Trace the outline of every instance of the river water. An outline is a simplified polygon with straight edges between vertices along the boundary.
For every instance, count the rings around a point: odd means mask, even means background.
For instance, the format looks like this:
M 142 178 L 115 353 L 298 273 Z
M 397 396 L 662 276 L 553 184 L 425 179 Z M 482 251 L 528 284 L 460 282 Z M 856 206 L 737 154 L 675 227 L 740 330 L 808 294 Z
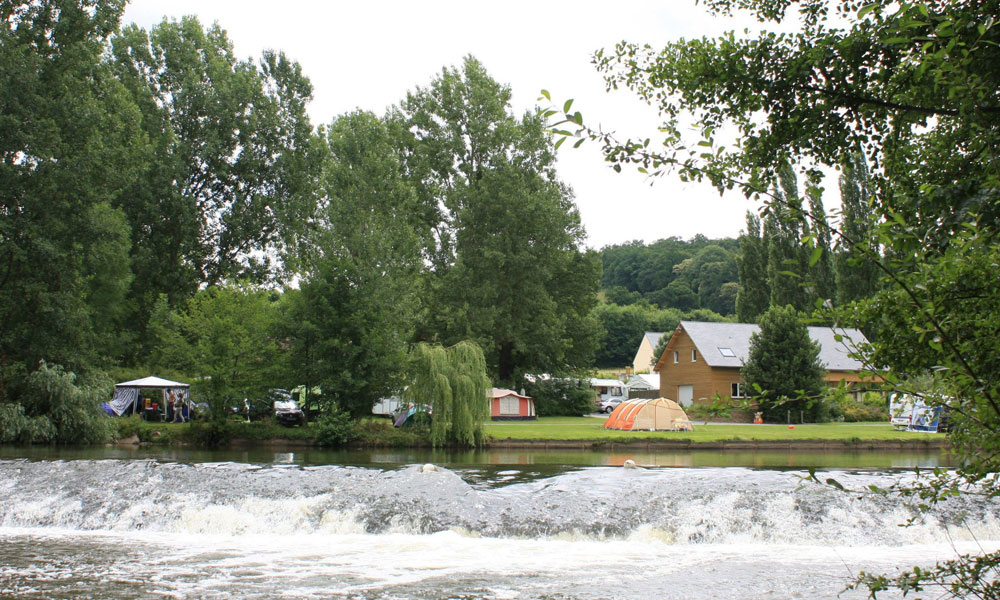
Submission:
M 0 598 L 329 598 L 386 599 L 491 598 L 495 599 L 804 598 L 836 597 L 858 571 L 889 572 L 1000 546 L 1000 505 L 958 498 L 923 516 L 902 501 L 804 482 L 801 467 L 816 466 L 848 488 L 859 489 L 913 476 L 899 467 L 937 466 L 948 461 L 936 455 L 898 456 L 885 465 L 874 456 L 837 457 L 802 455 L 745 460 L 750 466 L 670 466 L 708 459 L 655 454 L 633 456 L 645 468 L 622 469 L 620 454 L 525 453 L 425 454 L 402 452 L 339 454 L 261 451 L 238 453 L 88 451 L 29 451 L 0 448 Z M 423 470 L 424 462 L 435 462 L 436 470 Z M 852 590 L 839 597 L 865 597 Z M 916 515 L 913 526 L 898 526 Z

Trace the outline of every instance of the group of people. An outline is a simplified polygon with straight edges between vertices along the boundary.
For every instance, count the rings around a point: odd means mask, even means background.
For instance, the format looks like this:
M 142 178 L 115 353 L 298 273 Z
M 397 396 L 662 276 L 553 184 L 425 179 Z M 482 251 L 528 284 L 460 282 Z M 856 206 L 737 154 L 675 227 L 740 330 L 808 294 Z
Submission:
M 171 422 L 178 423 L 183 423 L 189 420 L 184 414 L 185 398 L 184 390 L 167 389 L 167 403 L 173 412 L 173 418 Z

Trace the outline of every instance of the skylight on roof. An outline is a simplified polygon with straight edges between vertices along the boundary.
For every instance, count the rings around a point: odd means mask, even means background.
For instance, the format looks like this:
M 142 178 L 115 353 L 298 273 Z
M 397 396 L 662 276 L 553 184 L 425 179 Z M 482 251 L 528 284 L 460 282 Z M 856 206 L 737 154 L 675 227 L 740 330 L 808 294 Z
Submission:
M 722 356 L 727 357 L 734 357 L 736 356 L 734 352 L 731 348 L 727 347 L 720 347 L 718 348 Z

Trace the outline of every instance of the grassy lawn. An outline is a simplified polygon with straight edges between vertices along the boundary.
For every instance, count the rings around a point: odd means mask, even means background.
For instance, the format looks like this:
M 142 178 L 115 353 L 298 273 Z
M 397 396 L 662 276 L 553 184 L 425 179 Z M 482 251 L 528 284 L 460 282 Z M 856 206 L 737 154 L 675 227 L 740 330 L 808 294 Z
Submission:
M 793 430 L 784 425 L 720 424 L 703 425 L 699 422 L 693 422 L 694 432 L 626 432 L 602 429 L 604 419 L 589 417 L 542 417 L 535 421 L 503 421 L 487 423 L 486 432 L 495 440 L 517 440 L 602 441 L 625 442 L 635 440 L 688 440 L 696 442 L 706 442 L 736 440 L 842 440 L 846 441 L 889 440 L 914 440 L 939 439 L 943 435 L 895 431 L 889 423 L 836 423 L 796 425 Z

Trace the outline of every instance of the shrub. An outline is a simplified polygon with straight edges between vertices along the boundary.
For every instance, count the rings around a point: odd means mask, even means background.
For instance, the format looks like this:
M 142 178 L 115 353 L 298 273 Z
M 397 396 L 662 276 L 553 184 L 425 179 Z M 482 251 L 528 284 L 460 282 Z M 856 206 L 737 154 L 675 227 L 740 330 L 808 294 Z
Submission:
M 395 428 L 389 420 L 379 419 L 364 419 L 358 422 L 355 427 L 356 438 L 352 441 L 359 445 L 378 447 L 413 447 L 430 446 L 430 421 L 426 419 L 427 413 L 419 413 L 406 422 L 410 426 Z M 414 418 L 422 416 L 426 418 L 413 424 Z
M 325 447 L 335 447 L 347 444 L 356 437 L 355 424 L 347 412 L 336 410 L 323 415 L 315 422 L 315 440 L 318 445 Z
M 213 419 L 205 422 L 193 422 L 188 425 L 188 430 L 187 434 L 193 443 L 199 446 L 211 448 L 219 447 L 229 442 L 233 436 L 234 424 L 221 419 Z
M 0 404 L 0 443 L 42 443 L 50 441 L 55 437 L 56 432 L 54 427 L 46 417 L 29 417 L 24 414 L 24 407 L 20 404 Z
M 525 383 L 525 392 L 534 399 L 537 416 L 579 416 L 589 414 L 595 410 L 595 393 L 587 381 L 575 379 L 551 379 Z
M 828 390 L 824 396 L 823 401 L 829 406 L 833 419 L 848 422 L 862 422 L 887 421 L 889 417 L 887 402 L 882 394 L 875 392 L 865 392 L 860 401 L 842 387 L 835 387 Z
M 27 443 L 94 443 L 107 441 L 113 427 L 100 409 L 101 400 L 110 396 L 110 385 L 104 382 L 85 386 L 78 384 L 76 375 L 57 365 L 49 366 L 43 362 L 39 368 L 25 377 L 19 387 L 19 401 L 0 405 L 0 441 Z

